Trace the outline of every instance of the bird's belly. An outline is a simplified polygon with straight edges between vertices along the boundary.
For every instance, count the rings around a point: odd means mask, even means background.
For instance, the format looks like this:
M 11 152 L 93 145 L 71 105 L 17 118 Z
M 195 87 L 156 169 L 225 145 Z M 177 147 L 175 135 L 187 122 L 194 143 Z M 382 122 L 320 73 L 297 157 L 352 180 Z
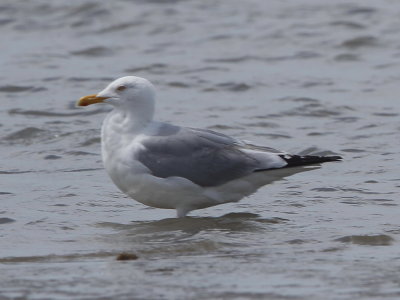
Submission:
M 135 200 L 146 205 L 159 208 L 174 209 L 183 206 L 195 206 L 204 207 L 211 206 L 209 196 L 205 194 L 203 189 L 199 186 L 188 180 L 180 177 L 174 177 L 162 178 L 153 176 L 145 166 L 136 161 L 129 164 L 120 162 L 115 161 L 103 161 L 107 172 L 114 183 L 120 190 Z
M 175 209 L 181 207 L 187 207 L 191 209 L 196 209 L 208 207 L 228 202 L 235 202 L 253 193 L 260 187 L 283 177 L 288 176 L 287 172 L 295 170 L 277 170 L 264 172 L 259 172 L 234 180 L 222 185 L 213 187 L 202 187 L 185 178 L 179 177 L 172 177 L 162 178 L 154 176 L 150 173 L 149 169 L 139 162 L 135 160 L 129 162 L 115 159 L 111 161 L 107 160 L 104 161 L 105 167 L 109 175 L 117 187 L 126 194 L 135 200 L 146 205 L 159 208 Z M 284 174 L 279 174 L 284 171 Z
M 160 208 L 173 209 L 184 206 L 200 208 L 215 205 L 210 203 L 210 197 L 204 193 L 204 191 L 197 185 L 183 178 L 177 177 L 160 178 L 147 174 L 136 175 L 136 178 L 125 192 L 128 195 L 135 200 L 149 206 Z

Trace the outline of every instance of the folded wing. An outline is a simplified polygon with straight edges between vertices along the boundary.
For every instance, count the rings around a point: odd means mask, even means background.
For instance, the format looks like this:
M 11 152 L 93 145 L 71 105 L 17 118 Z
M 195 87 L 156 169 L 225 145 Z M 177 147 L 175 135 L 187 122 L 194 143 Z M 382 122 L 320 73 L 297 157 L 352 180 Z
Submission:
M 180 127 L 166 128 L 166 126 L 173 126 L 165 124 L 156 134 L 149 136 L 142 141 L 142 146 L 137 155 L 137 159 L 150 170 L 153 175 L 158 177 L 165 178 L 173 176 L 183 177 L 203 187 L 217 186 L 260 170 L 267 170 L 285 167 L 287 163 L 280 155 L 286 154 L 271 148 L 261 147 L 250 145 L 222 134 L 207 130 Z

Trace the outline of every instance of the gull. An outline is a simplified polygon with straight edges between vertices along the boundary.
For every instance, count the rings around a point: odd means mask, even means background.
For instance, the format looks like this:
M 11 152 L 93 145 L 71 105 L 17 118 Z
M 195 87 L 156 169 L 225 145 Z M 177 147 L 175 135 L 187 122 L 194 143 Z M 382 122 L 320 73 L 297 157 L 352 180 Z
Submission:
M 320 163 L 340 160 L 341 156 L 306 156 L 294 155 L 268 147 L 260 146 L 209 130 L 179 126 L 153 120 L 155 108 L 155 87 L 146 79 L 134 76 L 126 76 L 113 81 L 102 92 L 80 98 L 76 105 L 83 106 L 99 103 L 106 103 L 114 108 L 106 117 L 102 125 L 101 134 L 102 159 L 106 170 L 115 185 L 123 192 L 135 200 L 148 206 L 167 209 L 176 209 L 178 217 L 184 217 L 191 211 L 230 202 L 236 202 L 256 192 L 260 187 L 296 173 L 308 170 L 307 167 Z

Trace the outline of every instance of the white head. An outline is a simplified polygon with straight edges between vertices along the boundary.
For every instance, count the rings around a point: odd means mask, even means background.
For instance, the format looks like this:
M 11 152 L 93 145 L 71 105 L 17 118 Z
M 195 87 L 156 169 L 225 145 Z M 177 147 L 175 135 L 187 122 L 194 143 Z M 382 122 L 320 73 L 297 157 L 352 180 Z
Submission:
M 136 115 L 141 118 L 148 118 L 152 119 L 154 113 L 155 97 L 155 89 L 151 82 L 144 78 L 133 76 L 125 76 L 127 77 L 122 77 L 112 82 L 103 90 L 97 94 L 89 95 L 81 98 L 77 103 L 78 106 L 86 106 L 97 103 L 104 103 L 111 104 L 115 109 L 128 114 Z

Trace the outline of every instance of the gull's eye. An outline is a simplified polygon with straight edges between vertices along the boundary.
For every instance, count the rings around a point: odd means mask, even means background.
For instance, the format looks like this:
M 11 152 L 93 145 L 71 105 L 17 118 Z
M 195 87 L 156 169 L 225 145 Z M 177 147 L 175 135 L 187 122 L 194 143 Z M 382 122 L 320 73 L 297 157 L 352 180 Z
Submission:
M 122 86 L 118 86 L 116 90 L 119 91 L 124 91 L 126 88 L 126 86 L 120 85 Z

